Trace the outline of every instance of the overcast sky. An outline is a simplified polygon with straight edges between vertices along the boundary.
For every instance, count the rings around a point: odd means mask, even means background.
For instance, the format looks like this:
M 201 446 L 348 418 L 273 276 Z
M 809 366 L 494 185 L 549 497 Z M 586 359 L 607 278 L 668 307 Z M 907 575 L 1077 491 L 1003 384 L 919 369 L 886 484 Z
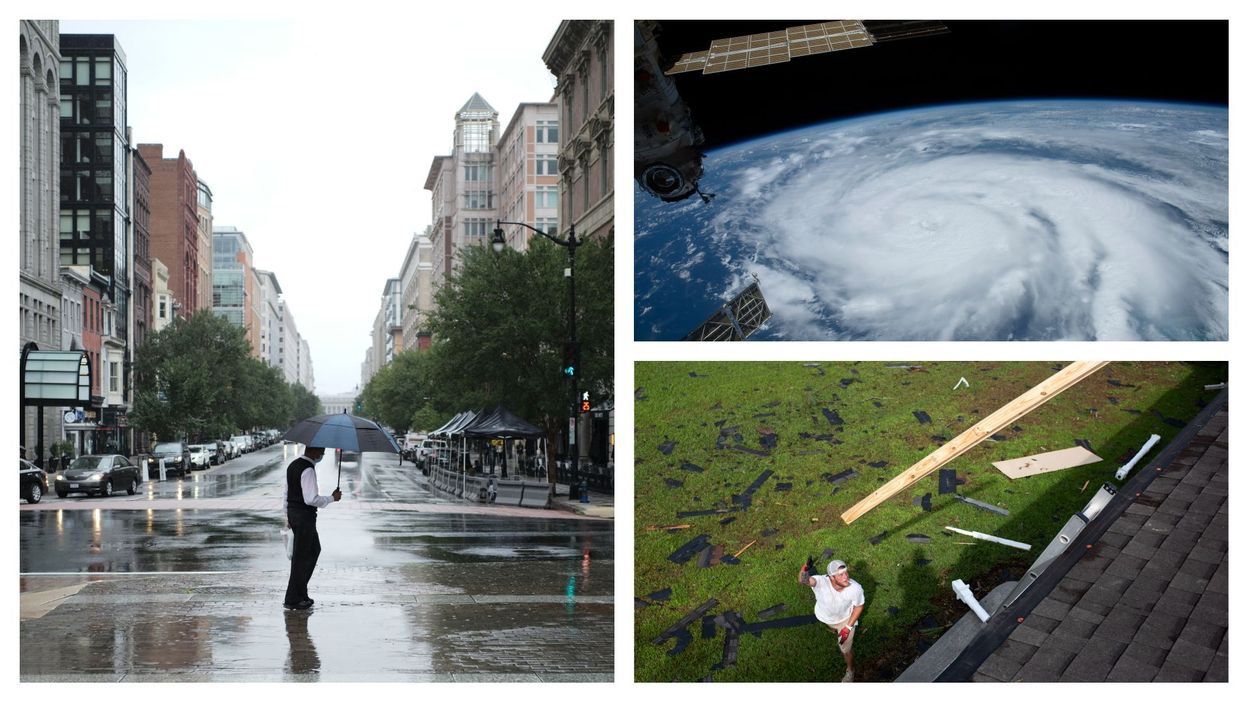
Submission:
M 497 110 L 503 128 L 520 102 L 548 101 L 556 84 L 541 58 L 560 21 L 557 16 L 528 15 L 481 23 L 475 14 L 424 20 L 419 17 L 314 17 L 237 21 L 70 21 L 62 18 L 61 32 L 116 34 L 127 58 L 129 118 L 137 143 L 163 143 L 167 159 L 184 149 L 201 179 L 212 189 L 214 226 L 235 226 L 245 233 L 254 251 L 254 266 L 275 272 L 299 331 L 310 345 L 318 394 L 348 391 L 356 386 L 386 278 L 397 277 L 412 234 L 430 224 L 431 198 L 423 186 L 433 157 L 451 152 L 455 112 L 477 91 Z

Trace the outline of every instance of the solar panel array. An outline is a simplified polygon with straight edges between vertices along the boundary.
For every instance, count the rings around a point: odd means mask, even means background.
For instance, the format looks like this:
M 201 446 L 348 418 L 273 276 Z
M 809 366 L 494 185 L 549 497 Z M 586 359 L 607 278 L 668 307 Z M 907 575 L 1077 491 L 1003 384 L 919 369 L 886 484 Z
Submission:
M 666 74 L 670 75 L 698 71 L 710 74 L 786 62 L 795 57 L 870 46 L 874 41 L 861 22 L 854 20 L 839 20 L 792 27 L 785 30 L 714 40 L 707 51 L 692 52 L 682 55 Z
M 757 281 L 721 308 L 702 324 L 685 337 L 685 341 L 741 341 L 755 333 L 772 315 Z

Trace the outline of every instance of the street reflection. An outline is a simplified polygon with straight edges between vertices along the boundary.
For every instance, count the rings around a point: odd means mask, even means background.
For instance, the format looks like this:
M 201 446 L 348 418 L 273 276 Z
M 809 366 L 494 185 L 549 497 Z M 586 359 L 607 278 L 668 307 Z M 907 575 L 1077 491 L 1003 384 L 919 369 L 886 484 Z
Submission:
M 285 627 L 289 645 L 289 652 L 286 667 L 287 672 L 293 674 L 302 674 L 319 673 L 321 666 L 321 662 L 315 646 L 308 632 L 308 622 L 312 610 L 284 610 Z

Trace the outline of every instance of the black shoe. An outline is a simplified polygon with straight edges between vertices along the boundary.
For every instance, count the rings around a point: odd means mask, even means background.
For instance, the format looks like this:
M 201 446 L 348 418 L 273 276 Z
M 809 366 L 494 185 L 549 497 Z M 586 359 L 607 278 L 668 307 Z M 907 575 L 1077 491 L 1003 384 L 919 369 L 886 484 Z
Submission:
M 313 605 L 313 601 L 310 599 L 306 599 L 294 604 L 288 603 L 283 604 L 284 608 L 290 610 L 307 610 Z

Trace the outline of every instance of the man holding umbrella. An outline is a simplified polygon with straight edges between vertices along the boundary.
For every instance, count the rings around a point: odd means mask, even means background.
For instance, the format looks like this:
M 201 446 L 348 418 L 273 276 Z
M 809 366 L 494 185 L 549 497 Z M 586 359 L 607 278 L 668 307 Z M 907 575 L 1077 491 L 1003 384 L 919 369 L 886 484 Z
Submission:
M 322 458 L 327 447 L 362 453 L 366 451 L 398 453 L 399 449 L 392 436 L 370 420 L 344 413 L 336 415 L 323 415 L 302 420 L 283 435 L 284 440 L 305 445 L 305 452 L 288 466 L 285 479 L 288 523 L 294 533 L 294 543 L 290 578 L 284 604 L 287 609 L 308 609 L 314 603 L 308 596 L 307 587 L 320 552 L 319 538 L 316 529 L 316 510 L 341 499 L 342 493 L 337 487 L 330 496 L 320 496 L 314 466 Z M 341 461 L 339 467 L 339 486 L 341 481 Z
M 308 595 L 307 588 L 321 550 L 316 524 L 317 510 L 341 499 L 342 493 L 337 487 L 329 497 L 320 495 L 314 465 L 320 461 L 326 450 L 322 447 L 307 446 L 303 454 L 290 463 L 286 471 L 285 498 L 288 525 L 293 532 L 294 542 L 290 574 L 283 606 L 288 609 L 303 610 L 312 607 L 313 601 Z

